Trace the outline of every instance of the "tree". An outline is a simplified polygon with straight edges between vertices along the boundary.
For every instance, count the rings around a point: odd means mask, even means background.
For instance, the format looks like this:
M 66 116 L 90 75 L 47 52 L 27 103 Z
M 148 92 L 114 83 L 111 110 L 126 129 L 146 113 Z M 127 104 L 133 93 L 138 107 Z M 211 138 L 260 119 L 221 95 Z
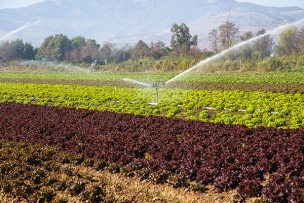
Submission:
M 13 41 L 8 42 L 10 41 L 5 42 L 0 45 L 0 59 L 5 61 L 16 60 L 21 60 L 23 59 L 30 60 L 34 58 L 35 52 L 34 47 L 29 43 L 24 43 L 23 40 L 18 39 Z
M 11 42 L 5 41 L 7 42 L 3 42 L 0 47 L 0 59 L 4 61 L 9 61 L 13 59 L 14 59 L 14 52 L 13 48 L 10 43 Z
M 264 58 L 268 57 L 272 54 L 273 50 L 273 47 L 274 43 L 273 38 L 269 35 L 265 35 L 265 36 L 259 39 L 257 39 L 253 45 L 254 54 L 256 58 L 263 60 Z M 264 35 L 266 33 L 265 29 L 262 29 L 257 32 L 256 36 Z
M 227 49 L 231 47 L 238 41 L 239 37 L 239 28 L 232 22 L 228 20 L 219 26 L 219 34 L 221 46 L 223 49 Z
M 85 37 L 81 36 L 77 36 L 77 37 L 71 39 L 71 48 L 74 49 L 80 49 L 86 45 L 86 41 Z
M 258 36 L 262 35 L 266 33 L 266 30 L 263 28 L 257 32 L 256 35 L 257 36 Z
M 82 36 L 78 36 L 71 39 L 71 46 L 70 50 L 66 51 L 64 55 L 64 60 L 72 62 L 81 62 L 82 58 L 82 51 L 83 47 L 87 44 L 85 43 L 86 39 Z
M 174 52 L 175 52 L 178 54 L 189 54 L 191 46 L 197 46 L 198 41 L 197 37 L 198 39 L 197 35 L 193 36 L 190 33 L 190 28 L 183 23 L 181 25 L 175 24 L 172 25 L 171 31 L 173 34 L 171 41 L 171 46 Z
M 212 30 L 208 33 L 208 36 L 211 47 L 211 49 L 214 53 L 218 53 L 219 51 L 219 39 L 220 41 L 218 30 L 214 29 Z
M 194 57 L 197 58 L 201 58 L 203 54 L 203 52 L 200 48 L 196 46 L 197 47 L 191 47 L 190 50 L 189 54 Z
M 26 43 L 24 44 L 23 53 L 23 58 L 29 60 L 33 60 L 34 58 L 36 53 L 34 48 L 30 43 Z
M 41 58 L 46 57 L 50 60 L 57 60 L 61 61 L 63 60 L 65 55 L 71 48 L 71 42 L 68 38 L 67 36 L 60 34 L 59 35 L 51 36 L 47 37 L 42 44 L 38 51 L 37 58 Z
M 110 62 L 111 60 L 114 48 L 114 44 L 110 43 L 105 43 L 101 48 L 100 50 L 101 54 L 101 58 L 104 62 L 106 64 Z
M 304 28 L 301 28 L 298 32 L 298 39 L 299 47 L 298 45 L 300 53 L 300 54 L 304 54 Z
M 50 60 L 61 60 L 80 63 L 79 62 L 93 63 L 96 59 L 98 62 L 101 58 L 100 50 L 100 45 L 93 39 L 86 39 L 82 36 L 78 36 L 70 40 L 66 37 L 61 35 L 57 35 L 55 36 L 51 36 L 46 39 L 42 45 L 39 51 L 39 59 L 41 56 L 46 57 Z
M 11 43 L 10 43 L 12 47 L 14 55 L 13 58 L 16 59 L 24 59 L 24 44 L 22 40 L 20 39 L 16 39 L 18 40 L 11 41 Z
M 91 39 L 87 39 L 85 42 L 85 47 L 84 45 L 81 49 L 81 53 L 82 57 L 81 59 L 83 62 L 90 63 L 94 62 L 96 60 L 101 60 L 100 47 L 99 43 L 98 45 L 96 41 L 97 40 Z
M 158 60 L 159 59 L 164 56 L 168 55 L 169 54 L 171 50 L 167 47 L 166 46 L 164 42 L 160 41 L 159 41 L 155 43 L 152 42 L 151 45 L 151 55 L 153 58 Z
M 244 33 L 240 36 L 241 41 L 246 41 L 252 38 L 253 37 L 253 33 L 250 31 L 248 31 Z
M 139 40 L 139 41 L 136 45 L 132 50 L 132 58 L 136 59 L 144 57 L 150 56 L 151 52 L 151 51 L 147 44 L 141 40 Z
M 118 49 L 120 50 L 115 51 L 113 54 L 112 58 L 113 62 L 117 64 L 127 60 L 131 58 L 131 56 L 130 52 L 122 49 Z
M 278 55 L 288 55 L 297 54 L 300 52 L 299 39 L 297 28 L 293 26 L 291 26 L 283 31 L 279 36 L 277 51 Z

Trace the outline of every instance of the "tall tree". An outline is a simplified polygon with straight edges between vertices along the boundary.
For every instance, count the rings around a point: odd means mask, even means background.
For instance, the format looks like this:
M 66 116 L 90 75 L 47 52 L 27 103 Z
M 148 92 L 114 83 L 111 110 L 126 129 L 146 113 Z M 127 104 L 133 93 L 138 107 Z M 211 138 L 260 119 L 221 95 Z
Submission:
M 86 45 L 86 41 L 85 37 L 81 36 L 78 36 L 71 39 L 71 45 L 72 49 L 80 49 Z
M 30 60 L 34 58 L 35 52 L 34 47 L 29 43 L 24 43 L 23 40 L 18 39 L 13 41 L 7 42 L 9 41 L 1 43 L 0 46 L 0 59 L 5 61 L 16 60 L 21 60 L 23 59 Z
M 35 50 L 33 46 L 29 43 L 25 43 L 24 45 L 23 52 L 23 58 L 29 60 L 30 60 L 34 59 L 35 55 Z
M 100 50 L 101 54 L 101 59 L 106 63 L 104 64 L 109 64 L 107 63 L 111 62 L 111 58 L 114 50 L 114 44 L 110 43 L 107 43 L 103 44 L 103 45 Z
M 82 36 L 78 36 L 71 39 L 71 46 L 70 50 L 66 51 L 64 55 L 64 60 L 66 60 L 72 62 L 81 62 L 83 57 L 82 56 L 82 51 L 83 47 L 87 44 L 85 43 L 86 39 Z
M 160 41 L 159 41 L 155 43 L 152 42 L 151 45 L 151 55 L 153 58 L 158 60 L 159 59 L 163 56 L 168 55 L 170 51 L 170 50 L 166 45 L 164 42 Z
M 218 53 L 219 51 L 219 42 L 220 38 L 219 37 L 219 33 L 217 29 L 212 29 L 214 30 L 211 30 L 208 34 L 209 41 L 211 46 L 211 50 L 215 53 Z
M 14 59 L 14 52 L 13 48 L 10 43 L 11 42 L 5 41 L 7 42 L 2 42 L 0 46 L 0 59 L 4 61 L 9 61 L 13 59 Z
M 239 28 L 232 22 L 228 20 L 219 26 L 219 32 L 221 47 L 224 49 L 230 48 L 231 47 L 238 41 L 239 37 Z
M 117 50 L 113 53 L 112 58 L 113 62 L 116 63 L 120 63 L 127 60 L 131 58 L 131 53 L 129 51 L 122 49 L 118 49 L 120 50 Z
M 13 49 L 14 55 L 14 59 L 23 59 L 24 57 L 24 44 L 22 40 L 20 39 L 16 39 L 18 40 L 11 41 L 11 45 Z
M 256 37 L 257 36 L 265 35 L 262 37 L 256 40 L 255 41 L 252 46 L 253 46 L 254 54 L 256 58 L 262 60 L 267 57 L 268 57 L 272 54 L 273 50 L 274 43 L 273 39 L 270 35 L 266 35 L 265 36 L 266 31 L 265 29 L 261 29 L 256 33 Z
M 256 36 L 258 36 L 262 35 L 266 33 L 266 30 L 263 28 L 259 30 L 256 34 Z
M 301 28 L 298 32 L 298 38 L 299 48 L 300 54 L 304 54 L 304 28 Z
M 298 32 L 296 27 L 293 26 L 286 29 L 281 33 L 279 37 L 277 49 L 277 53 L 280 55 L 287 55 L 298 54 L 300 51 L 299 43 L 299 39 Z
M 190 30 L 188 26 L 183 23 L 181 25 L 175 24 L 172 25 L 171 31 L 173 34 L 171 41 L 171 46 L 174 52 L 178 53 L 179 54 L 189 54 L 191 46 L 197 46 L 198 40 L 198 39 L 197 35 L 193 36 L 190 34 Z
M 68 38 L 68 37 L 62 34 L 57 34 L 59 35 L 51 36 L 47 37 L 42 44 L 38 51 L 37 57 L 39 58 L 46 57 L 50 60 L 57 60 L 62 61 L 64 58 L 65 53 L 67 53 L 71 48 L 71 42 Z
M 240 36 L 241 41 L 246 41 L 250 39 L 254 36 L 252 32 L 250 31 L 248 31 L 246 32 L 241 35 Z
M 146 43 L 141 40 L 139 40 L 139 41 L 133 49 L 132 52 L 132 57 L 136 59 L 139 58 L 150 56 L 151 52 L 150 48 L 149 47 Z
M 81 48 L 82 57 L 82 61 L 86 62 L 87 63 L 91 63 L 96 60 L 101 60 L 100 47 L 99 43 L 98 45 L 96 41 L 97 40 L 91 39 L 87 39 L 85 42 L 85 46 Z

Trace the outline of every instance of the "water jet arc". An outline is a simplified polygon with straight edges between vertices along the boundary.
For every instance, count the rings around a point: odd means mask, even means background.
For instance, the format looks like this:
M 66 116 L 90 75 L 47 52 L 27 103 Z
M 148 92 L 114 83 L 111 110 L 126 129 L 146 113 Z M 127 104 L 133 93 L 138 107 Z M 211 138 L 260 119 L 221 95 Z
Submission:
M 138 85 L 145 87 L 152 88 L 154 88 L 156 93 L 155 98 L 155 102 L 151 102 L 148 104 L 154 106 L 158 105 L 159 101 L 159 89 L 160 87 L 165 85 L 165 83 L 153 83 L 152 85 L 142 82 L 131 79 L 129 79 L 125 78 L 124 80 L 123 78 L 123 81 L 132 83 Z
M 142 82 L 131 79 L 125 78 L 124 77 L 123 81 L 131 83 L 145 87 L 149 87 L 148 88 L 150 87 L 151 89 L 152 85 Z
M 10 37 L 17 33 L 18 33 L 26 29 L 31 26 L 32 26 L 37 23 L 39 22 L 37 20 L 36 22 L 32 23 L 34 22 L 29 22 L 18 28 L 9 32 L 3 36 L 1 37 L 0 38 L 0 42 L 6 40 Z
M 250 44 L 268 35 L 273 35 L 277 33 L 290 26 L 295 25 L 303 24 L 304 22 L 304 18 L 295 22 L 286 24 L 273 29 L 263 34 L 250 39 L 246 41 L 240 43 L 219 53 L 204 60 L 200 62 L 194 66 L 176 76 L 166 82 L 165 81 L 165 85 L 169 85 L 170 83 L 174 82 L 182 77 L 187 74 L 195 70 L 204 65 L 217 59 L 222 57 L 229 52 L 232 51 L 236 50 L 248 44 Z

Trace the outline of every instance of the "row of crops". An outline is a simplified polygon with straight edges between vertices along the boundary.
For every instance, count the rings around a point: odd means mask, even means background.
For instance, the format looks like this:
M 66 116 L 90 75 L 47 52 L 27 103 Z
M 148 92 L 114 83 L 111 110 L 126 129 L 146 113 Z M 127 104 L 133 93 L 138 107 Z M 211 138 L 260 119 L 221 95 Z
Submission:
M 143 81 L 167 81 L 177 75 L 176 73 L 114 73 L 94 72 L 90 73 L 80 72 L 0 72 L 0 78 L 12 78 L 27 79 L 60 80 L 87 80 L 110 81 L 120 81 L 124 78 L 130 78 Z M 304 74 L 300 72 L 289 72 L 267 73 L 234 73 L 228 72 L 226 73 L 196 73 L 190 74 L 180 79 L 180 81 L 187 82 L 230 83 L 256 83 L 261 84 L 265 83 L 270 84 L 276 84 L 280 83 L 291 84 L 304 84 Z
M 79 202 L 82 200 L 88 200 L 91 202 L 109 202 L 110 198 L 106 191 L 107 185 L 103 179 L 95 180 L 85 176 L 73 168 L 83 162 L 87 165 L 89 165 L 89 161 L 85 161 L 83 157 L 70 154 L 62 153 L 51 147 L 35 146 L 25 143 L 8 142 L 0 139 L 1 164 L 0 162 L 0 186 L 1 192 L 6 195 L 1 197 L 1 202 L 26 202 L 68 202 L 68 200 L 74 200 L 74 202 Z M 10 200 L 9 197 L 15 197 Z M 65 194 L 67 195 L 60 195 L 60 193 Z
M 1 202 L 43 202 L 66 203 L 71 202 L 114 203 L 135 203 L 150 202 L 157 203 L 170 202 L 183 203 L 206 202 L 211 200 L 202 193 L 186 192 L 181 189 L 175 189 L 169 186 L 156 184 L 148 182 L 141 181 L 130 175 L 126 174 L 113 173 L 109 167 L 104 167 L 102 162 L 96 159 L 86 157 L 81 154 L 77 154 L 67 153 L 61 150 L 48 146 L 35 145 L 24 142 L 13 142 L 0 140 L 0 151 L 1 155 L 0 170 L 0 191 L 1 189 L 0 198 Z M 231 199 L 237 194 L 233 193 L 227 197 Z
M 264 126 L 286 128 L 300 128 L 304 126 L 304 95 L 300 93 L 282 93 L 255 91 L 227 90 L 206 90 L 162 89 L 160 93 L 160 104 L 156 106 L 150 106 L 148 102 L 154 101 L 154 91 L 149 89 L 145 89 L 101 86 L 101 87 L 88 86 L 68 85 L 32 84 L 1 83 L 0 88 L 0 102 L 12 102 L 28 104 L 49 105 L 59 107 L 72 107 L 103 111 L 109 111 L 121 113 L 129 113 L 146 116 L 151 115 L 181 118 L 227 124 L 239 124 L 251 127 Z
M 289 93 L 304 93 L 304 84 L 292 84 L 284 83 L 274 84 L 268 83 L 270 84 L 264 83 L 234 83 L 212 82 L 176 82 L 162 88 L 177 89 L 212 90 L 232 90 L 255 91 L 280 92 Z M 47 79 L 27 78 L 29 79 L 15 78 L 0 78 L 0 82 L 5 83 L 19 83 L 42 84 L 62 84 L 69 85 L 92 86 L 105 86 L 124 87 L 133 88 L 135 87 L 142 88 L 141 86 L 123 81 L 118 81 L 112 80 L 114 81 L 104 80 L 81 80 Z
M 283 130 L 268 128 L 261 128 L 251 129 L 240 126 L 224 125 L 155 117 L 146 117 L 115 113 L 39 106 L 8 103 L 0 103 L 0 110 L 4 116 L 0 116 L 0 140 L 24 142 L 46 146 L 51 146 L 63 151 L 83 155 L 88 158 L 99 160 L 99 168 L 106 168 L 113 172 L 121 172 L 153 181 L 157 183 L 169 183 L 175 187 L 184 187 L 197 191 L 205 191 L 207 185 L 212 185 L 219 191 L 228 191 L 236 189 L 243 198 L 260 197 L 270 202 L 301 202 L 304 198 L 304 147 L 303 130 Z M 16 168 L 9 164 L 10 157 L 6 159 L 1 146 L 1 158 L 9 163 L 1 162 L 1 173 L 6 174 L 2 182 L 8 180 L 9 171 Z M 48 156 L 35 156 L 26 158 L 27 163 L 34 165 L 40 165 L 42 158 L 48 159 Z M 9 193 L 14 191 L 10 181 L 0 185 Z M 45 174 L 37 171 L 34 178 L 38 182 L 42 181 Z M 47 153 L 52 154 L 52 150 L 46 150 Z M 27 168 L 17 167 L 19 171 Z M 99 188 L 93 187 L 99 191 L 103 191 Z M 45 153 L 40 150 L 39 154 Z
M 252 198 L 268 202 L 304 202 L 304 143 L 303 139 L 304 115 L 304 73 L 222 73 L 192 74 L 160 90 L 160 102 L 156 107 L 147 103 L 155 101 L 155 90 L 138 88 L 121 80 L 126 77 L 142 81 L 166 81 L 175 76 L 174 73 L 152 74 L 66 73 L 53 72 L 45 73 L 10 73 L 0 72 L 0 79 L 0 129 L 0 199 L 7 197 L 18 197 L 6 201 L 53 202 L 150 202 L 152 198 L 154 202 L 216 202 L 215 199 L 200 199 L 202 194 L 215 198 L 220 194 L 239 194 L 225 202 L 248 200 Z M 151 191 L 164 191 L 164 185 L 190 192 L 190 197 L 184 193 L 170 190 L 165 194 L 151 194 Z M 131 185 L 143 185 L 148 182 L 154 185 L 144 186 L 150 191 L 144 192 L 143 188 L 131 188 Z M 130 183 L 124 179 L 132 176 L 144 182 Z M 121 181 L 110 183 L 113 179 L 118 180 L 112 175 L 116 173 Z M 177 197 L 179 192 L 180 200 L 169 198 L 170 194 Z M 103 177 L 105 173 L 108 177 L 106 182 Z M 155 183 L 162 186 L 155 189 Z M 212 193 L 214 191 L 226 193 Z

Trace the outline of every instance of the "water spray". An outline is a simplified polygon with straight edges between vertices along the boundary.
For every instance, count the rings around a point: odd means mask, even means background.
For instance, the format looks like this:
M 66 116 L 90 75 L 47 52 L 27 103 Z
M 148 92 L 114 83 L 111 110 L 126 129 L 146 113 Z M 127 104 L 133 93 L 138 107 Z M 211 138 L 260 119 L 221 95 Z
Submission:
M 152 87 L 152 85 L 142 82 L 131 79 L 124 78 L 123 81 L 131 83 L 145 87 L 150 88 Z
M 125 78 L 124 80 L 123 78 L 123 81 L 132 83 L 138 85 L 149 88 L 154 88 L 155 90 L 155 102 L 150 102 L 147 104 L 154 106 L 158 105 L 159 103 L 159 89 L 161 86 L 165 86 L 165 83 L 153 83 L 152 85 L 142 82 L 131 79 L 129 79 Z
M 63 62 L 42 61 L 36 61 L 31 60 L 27 61 L 23 61 L 19 62 L 18 63 L 23 66 L 40 67 L 45 67 L 49 69 L 51 71 L 60 71 L 75 72 L 84 73 L 88 74 L 93 72 L 94 71 L 93 67 L 87 68 L 82 68 L 78 66 L 72 64 L 68 64 Z
M 202 61 L 195 65 L 196 66 L 191 67 L 185 71 L 174 77 L 166 82 L 165 84 L 168 85 L 173 82 L 174 82 L 182 77 L 187 74 L 197 69 L 202 66 L 207 64 L 215 60 L 224 56 L 231 51 L 237 50 L 238 49 L 246 45 L 253 43 L 258 40 L 269 35 L 273 35 L 289 27 L 290 26 L 295 25 L 293 26 L 299 25 L 304 23 L 304 18 L 302 19 L 292 23 L 285 24 L 281 26 L 275 28 L 261 35 L 257 36 L 245 41 L 235 45 L 221 52 Z
M 34 22 L 29 22 L 18 28 L 14 30 L 13 30 L 1 37 L 0 38 L 0 42 L 3 41 L 4 41 L 8 39 L 12 36 L 30 27 L 38 24 L 40 22 L 38 21 Z
M 162 83 L 153 83 L 152 85 L 134 80 L 130 79 L 123 79 L 124 81 L 150 88 L 155 88 L 156 94 L 156 98 L 155 102 L 148 103 L 151 105 L 158 105 L 159 101 L 159 88 L 162 86 L 166 86 L 174 82 L 182 77 L 187 74 L 192 72 L 193 71 L 206 64 L 224 56 L 231 51 L 237 50 L 238 49 L 245 45 L 253 43 L 258 40 L 269 35 L 273 35 L 283 30 L 292 25 L 299 25 L 304 23 L 304 18 L 295 22 L 286 24 L 273 29 L 261 35 L 257 36 L 245 41 L 231 47 L 217 54 L 206 59 L 191 67 L 185 71 L 179 74 L 166 82 Z

